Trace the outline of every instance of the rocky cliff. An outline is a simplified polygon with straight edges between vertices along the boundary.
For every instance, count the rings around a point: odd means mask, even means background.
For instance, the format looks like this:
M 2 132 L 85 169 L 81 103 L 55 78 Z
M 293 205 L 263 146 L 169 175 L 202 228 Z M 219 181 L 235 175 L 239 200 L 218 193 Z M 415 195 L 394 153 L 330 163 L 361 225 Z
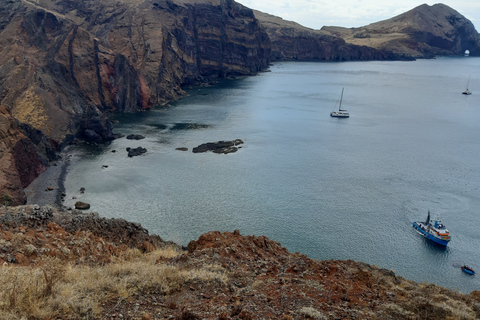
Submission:
M 431 58 L 437 55 L 463 55 L 466 50 L 470 50 L 470 55 L 480 56 L 480 36 L 470 21 L 453 9 L 443 4 L 436 4 L 431 6 L 424 4 L 393 18 L 358 28 L 324 27 L 321 30 L 331 35 L 344 39 L 347 43 L 366 46 L 396 54 L 408 55 L 414 58 Z
M 6 203 L 24 203 L 25 197 L 20 190 L 48 166 L 52 156 L 51 151 L 75 140 L 106 140 L 115 138 L 107 115 L 111 112 L 132 112 L 148 109 L 172 100 L 183 94 L 182 86 L 215 79 L 253 74 L 269 66 L 270 44 L 268 36 L 258 23 L 251 10 L 231 0 L 204 1 L 198 0 L 153 0 L 138 1 L 116 0 L 36 0 L 7 0 L 0 3 L 0 101 L 2 108 L 4 137 L 0 172 L 6 172 L 0 179 L 0 192 L 5 194 Z M 42 134 L 44 138 L 32 137 L 37 133 Z
M 267 32 L 271 41 L 271 56 L 273 61 L 284 60 L 313 61 L 342 61 L 389 60 L 412 60 L 412 57 L 401 52 L 395 52 L 372 47 L 367 45 L 360 45 L 349 43 L 340 36 L 326 31 L 307 28 L 297 23 L 258 11 L 255 11 L 255 15 Z

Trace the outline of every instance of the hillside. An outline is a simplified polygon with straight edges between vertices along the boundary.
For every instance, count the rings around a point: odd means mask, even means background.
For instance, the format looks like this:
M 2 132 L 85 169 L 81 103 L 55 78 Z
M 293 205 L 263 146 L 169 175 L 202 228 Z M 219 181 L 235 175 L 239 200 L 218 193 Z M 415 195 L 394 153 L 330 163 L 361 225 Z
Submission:
M 443 4 L 436 4 L 431 6 L 423 4 L 405 13 L 389 19 L 358 28 L 324 27 L 320 29 L 328 34 L 342 38 L 348 43 L 365 46 L 400 54 L 406 54 L 416 58 L 431 58 L 436 55 L 463 55 L 467 48 L 472 56 L 480 56 L 480 36 L 470 21 L 453 9 Z
M 291 21 L 284 20 L 281 18 L 258 11 L 254 11 L 256 17 L 265 29 L 271 41 L 271 57 L 273 61 L 286 60 L 311 61 L 350 61 L 379 60 L 414 60 L 410 55 L 399 52 L 393 52 L 376 48 L 366 45 L 346 42 L 342 37 L 337 34 L 333 34 L 327 31 L 310 29 Z
M 410 319 L 477 319 L 480 315 L 480 292 L 476 291 L 466 295 L 431 284 L 418 284 L 396 275 L 394 271 L 352 261 L 317 261 L 298 253 L 292 254 L 278 243 L 263 236 L 242 236 L 238 230 L 233 232 L 210 232 L 189 243 L 188 248 L 181 248 L 150 234 L 138 224 L 129 223 L 121 219 L 103 219 L 92 213 L 62 212 L 51 207 L 21 206 L 17 207 L 0 207 L 0 242 L 3 248 L 0 254 L 0 289 L 0 313 L 4 319 L 242 319 Z

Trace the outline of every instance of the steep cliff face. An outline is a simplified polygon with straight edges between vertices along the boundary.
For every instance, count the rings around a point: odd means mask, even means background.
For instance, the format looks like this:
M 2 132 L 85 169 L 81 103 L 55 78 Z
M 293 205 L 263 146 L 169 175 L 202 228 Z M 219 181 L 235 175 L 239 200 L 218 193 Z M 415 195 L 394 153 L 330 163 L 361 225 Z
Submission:
M 348 43 L 367 46 L 400 54 L 408 54 L 415 58 L 430 58 L 436 55 L 463 55 L 465 51 L 469 50 L 471 55 L 480 56 L 480 36 L 470 21 L 453 9 L 443 4 L 436 4 L 432 6 L 424 4 L 393 18 L 358 28 L 325 27 L 321 29 L 331 35 L 341 37 Z
M 387 50 L 381 50 L 367 46 L 361 45 L 350 44 L 340 37 L 321 30 L 315 30 L 304 27 L 294 22 L 284 20 L 278 17 L 261 12 L 255 10 L 255 15 L 267 32 L 270 38 L 272 45 L 272 60 L 297 60 L 301 61 L 314 60 L 326 61 L 375 60 L 409 60 L 413 58 L 401 53 L 397 53 Z
M 42 170 L 40 166 L 26 163 L 32 159 L 40 159 L 44 167 L 48 163 L 47 149 L 68 143 L 77 138 L 88 140 L 102 140 L 114 138 L 111 124 L 107 116 L 109 112 L 133 112 L 171 101 L 183 93 L 182 85 L 219 78 L 253 74 L 269 66 L 270 44 L 268 36 L 258 23 L 251 10 L 231 0 L 206 1 L 166 0 L 81 0 L 8 0 L 0 2 L 0 104 L 6 111 L 5 117 L 10 115 L 31 133 L 37 130 L 46 136 L 46 141 L 36 143 L 25 133 L 19 145 L 5 149 L 15 160 L 7 163 L 21 173 L 22 181 L 11 182 L 17 187 L 26 185 Z M 18 194 L 11 193 L 12 197 L 22 202 Z
M 46 164 L 55 159 L 56 155 L 54 147 L 39 130 L 34 130 L 29 125 L 21 124 L 10 115 L 6 109 L 0 106 L 0 205 L 16 205 L 26 203 L 26 198 L 23 189 L 35 178 L 46 169 Z

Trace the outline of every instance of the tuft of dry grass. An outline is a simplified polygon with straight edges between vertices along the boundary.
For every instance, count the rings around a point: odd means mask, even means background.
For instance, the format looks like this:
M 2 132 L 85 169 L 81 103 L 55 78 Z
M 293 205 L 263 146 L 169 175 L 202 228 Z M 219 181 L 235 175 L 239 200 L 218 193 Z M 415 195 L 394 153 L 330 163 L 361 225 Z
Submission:
M 311 307 L 302 307 L 299 312 L 303 317 L 309 319 L 313 319 L 322 320 L 327 319 L 327 316 L 315 309 Z
M 226 283 L 227 275 L 224 269 L 219 266 L 212 265 L 199 269 L 180 267 L 174 263 L 157 263 L 160 261 L 178 256 L 183 253 L 174 248 L 164 248 L 144 255 L 137 249 L 129 250 L 109 264 L 103 266 L 71 265 L 54 258 L 43 260 L 39 267 L 17 267 L 7 266 L 0 269 L 0 314 L 9 319 L 50 319 L 56 315 L 75 315 L 84 318 L 92 318 L 100 313 L 102 302 L 112 298 L 126 298 L 142 293 L 157 292 L 166 294 L 179 289 L 187 283 L 193 281 L 205 283 Z

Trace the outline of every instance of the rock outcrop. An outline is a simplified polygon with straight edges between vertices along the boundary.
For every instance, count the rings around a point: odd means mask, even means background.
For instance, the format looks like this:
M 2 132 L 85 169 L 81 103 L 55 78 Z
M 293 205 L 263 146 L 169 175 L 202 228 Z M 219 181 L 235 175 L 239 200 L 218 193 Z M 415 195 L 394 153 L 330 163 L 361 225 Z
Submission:
M 141 147 L 133 148 L 126 148 L 126 150 L 128 153 L 128 157 L 132 157 L 141 155 L 147 152 L 147 149 L 140 146 Z
M 192 149 L 193 154 L 194 153 L 201 153 L 209 151 L 212 151 L 213 153 L 222 154 L 234 153 L 235 152 L 239 150 L 237 149 L 242 147 L 236 147 L 244 142 L 240 139 L 235 139 L 237 140 L 230 141 L 226 141 L 210 142 L 202 144 Z
M 1 104 L 0 107 L 0 205 L 16 205 L 26 203 L 26 197 L 23 189 L 36 177 L 45 170 L 49 162 L 56 159 L 55 146 L 39 131 L 26 124 L 22 124 L 15 120 Z
M 136 248 L 146 251 L 150 251 L 154 248 L 175 244 L 163 241 L 159 236 L 151 235 L 139 224 L 128 222 L 122 219 L 107 219 L 90 212 L 86 213 L 76 210 L 69 212 L 59 211 L 51 206 L 26 205 L 28 206 L 6 207 L 0 206 L 0 241 L 3 249 L 0 253 L 0 265 L 7 262 L 19 265 L 30 265 L 41 259 L 49 256 L 72 262 L 88 261 L 94 263 L 102 263 L 110 261 L 113 256 L 129 248 Z M 17 241 L 9 242 L 16 237 Z M 34 250 L 28 250 L 29 246 Z
M 463 55 L 466 50 L 470 50 L 470 55 L 480 56 L 480 36 L 471 22 L 458 12 L 443 4 L 436 4 L 431 6 L 424 4 L 393 18 L 358 28 L 324 27 L 321 30 L 331 35 L 344 39 L 347 43 L 366 46 L 397 54 L 409 55 L 414 58 L 431 58 L 437 55 Z

